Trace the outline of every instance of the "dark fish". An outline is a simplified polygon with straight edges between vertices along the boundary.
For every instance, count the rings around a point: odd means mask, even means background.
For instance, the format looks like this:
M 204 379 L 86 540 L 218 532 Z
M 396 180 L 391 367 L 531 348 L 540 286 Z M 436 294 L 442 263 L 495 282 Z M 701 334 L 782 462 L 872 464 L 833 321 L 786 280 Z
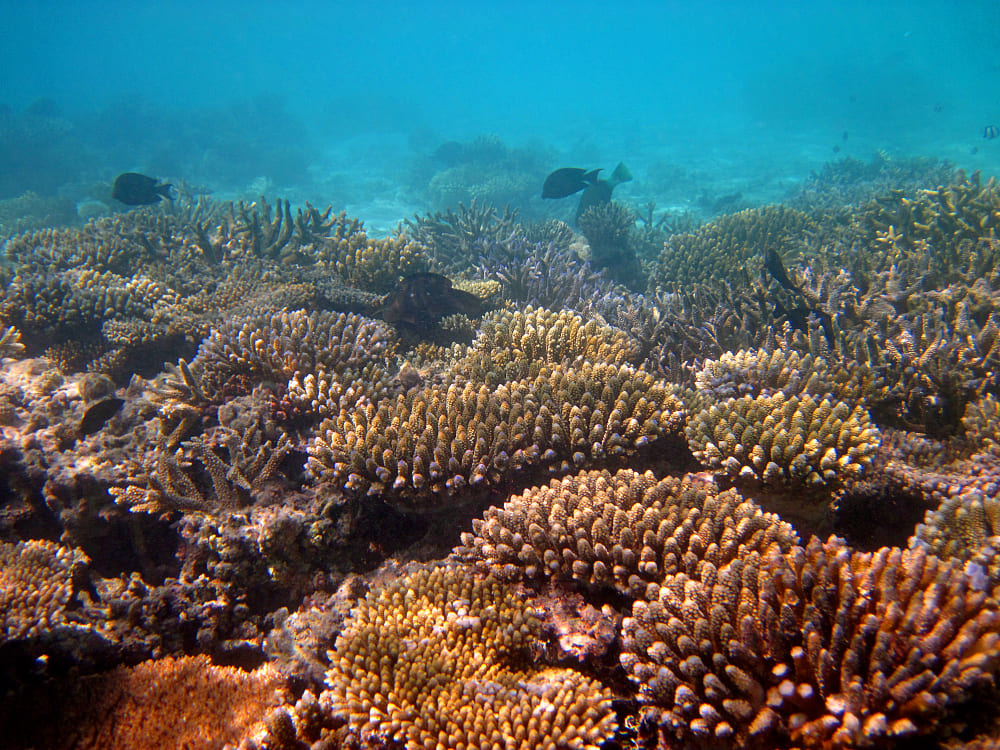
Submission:
M 97 401 L 87 408 L 77 428 L 77 435 L 81 438 L 98 432 L 108 420 L 112 418 L 120 409 L 124 402 L 123 398 L 115 397 L 109 397 Z
M 608 180 L 598 179 L 591 183 L 583 192 L 576 213 L 576 220 L 579 221 L 580 216 L 587 210 L 592 207 L 605 205 L 610 203 L 613 189 L 619 184 L 632 180 L 632 174 L 624 163 L 619 163 Z
M 798 294 L 801 292 L 798 288 L 791 280 L 779 254 L 772 248 L 766 248 L 764 256 L 764 264 L 766 269 L 777 282 L 783 287 Z
M 1000 128 L 992 125 L 987 125 L 984 129 L 983 137 L 991 140 L 1000 137 Z
M 580 191 L 597 181 L 600 169 L 588 171 L 580 168 L 562 168 L 554 171 L 547 177 L 543 185 L 542 198 L 563 198 Z
M 164 197 L 173 201 L 170 192 L 172 185 L 159 183 L 157 179 L 138 173 L 126 172 L 116 178 L 113 187 L 111 197 L 129 206 L 148 205 L 157 203 Z
M 425 272 L 408 276 L 399 283 L 396 288 L 386 296 L 381 307 L 381 316 L 386 322 L 414 327 L 430 327 L 446 316 L 461 313 L 475 317 L 481 315 L 484 308 L 482 299 L 471 293 L 453 288 L 451 280 L 440 274 Z

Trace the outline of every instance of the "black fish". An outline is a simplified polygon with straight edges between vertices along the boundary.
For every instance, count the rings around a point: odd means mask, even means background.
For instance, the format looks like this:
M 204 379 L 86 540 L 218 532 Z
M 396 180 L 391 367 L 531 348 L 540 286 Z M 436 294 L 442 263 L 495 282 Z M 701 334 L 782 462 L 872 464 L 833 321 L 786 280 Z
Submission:
M 600 169 L 588 171 L 580 168 L 562 168 L 554 171 L 547 177 L 543 185 L 542 198 L 563 198 L 580 191 L 597 181 Z
M 798 294 L 801 293 L 799 289 L 790 279 L 780 256 L 773 248 L 766 248 L 764 256 L 764 264 L 766 269 L 777 282 L 783 287 Z
M 1000 128 L 992 125 L 987 125 L 984 129 L 983 137 L 991 140 L 1000 137 Z
M 97 401 L 87 408 L 77 428 L 77 435 L 81 438 L 98 432 L 110 418 L 114 416 L 120 409 L 124 402 L 123 398 L 115 397 L 109 397 Z
M 157 179 L 139 173 L 127 172 L 116 177 L 113 187 L 111 197 L 129 206 L 148 205 L 157 203 L 164 197 L 173 201 L 170 192 L 172 185 L 159 183 Z
M 465 291 L 453 288 L 451 280 L 442 275 L 429 272 L 424 272 L 411 275 L 402 280 L 393 291 L 386 296 L 381 307 L 381 316 L 386 322 L 414 327 L 430 327 L 446 316 L 461 313 L 476 317 L 483 313 L 483 300 L 477 296 Z
M 581 197 L 576 214 L 576 220 L 579 221 L 580 216 L 591 207 L 600 206 L 610 203 L 613 189 L 619 184 L 632 180 L 631 172 L 624 163 L 619 163 L 612 174 L 611 178 L 607 180 L 599 179 L 591 183 L 585 190 Z

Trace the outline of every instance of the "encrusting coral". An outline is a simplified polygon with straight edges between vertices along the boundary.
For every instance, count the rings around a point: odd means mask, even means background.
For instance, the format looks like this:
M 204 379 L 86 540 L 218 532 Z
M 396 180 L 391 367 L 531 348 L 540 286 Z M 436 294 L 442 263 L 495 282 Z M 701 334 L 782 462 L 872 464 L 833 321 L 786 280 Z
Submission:
M 644 596 L 648 585 L 682 570 L 692 576 L 703 559 L 719 568 L 750 548 L 763 552 L 774 546 L 785 551 L 799 540 L 791 526 L 740 497 L 736 491 L 714 492 L 710 483 L 667 478 L 657 481 L 653 474 L 623 469 L 613 475 L 605 471 L 591 471 L 557 480 L 509 498 L 502 509 L 491 507 L 481 519 L 473 520 L 474 534 L 464 533 L 458 554 L 479 561 L 504 579 L 547 577 L 576 580 L 589 587 L 612 587 L 629 596 Z
M 999 658 L 1000 615 L 980 579 L 966 574 L 958 562 L 945 562 L 921 550 L 882 549 L 874 553 L 855 553 L 834 538 L 824 545 L 815 539 L 805 548 L 797 547 L 787 554 L 748 552 L 720 569 L 706 563 L 693 577 L 683 572 L 667 577 L 645 602 L 637 602 L 624 624 L 622 663 L 638 689 L 645 724 L 659 735 L 662 746 L 771 748 L 780 747 L 893 747 L 900 739 L 933 732 L 953 708 L 991 686 Z
M 326 681 L 329 689 L 318 698 L 321 708 L 344 719 L 366 748 L 396 743 L 410 750 L 421 748 L 546 747 L 594 748 L 614 734 L 617 719 L 611 706 L 612 693 L 597 682 L 571 670 L 536 668 L 531 653 L 540 634 L 538 622 L 531 608 L 513 590 L 490 578 L 481 578 L 460 567 L 440 566 L 418 569 L 372 592 L 351 612 L 336 643 Z

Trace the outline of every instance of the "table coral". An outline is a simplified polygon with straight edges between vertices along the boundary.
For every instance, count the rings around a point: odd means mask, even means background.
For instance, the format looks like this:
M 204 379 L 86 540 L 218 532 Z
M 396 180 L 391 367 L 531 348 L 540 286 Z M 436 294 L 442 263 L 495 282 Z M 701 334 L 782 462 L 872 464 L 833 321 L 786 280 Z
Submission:
M 665 383 L 628 366 L 586 364 L 578 369 L 557 366 L 543 369 L 537 378 L 516 381 L 493 388 L 471 384 L 430 387 L 398 397 L 394 402 L 342 410 L 336 418 L 325 421 L 310 449 L 310 469 L 321 482 L 333 482 L 351 492 L 368 493 L 413 509 L 441 507 L 441 498 L 471 487 L 493 484 L 514 470 L 544 465 L 558 470 L 632 452 L 680 429 L 684 408 Z

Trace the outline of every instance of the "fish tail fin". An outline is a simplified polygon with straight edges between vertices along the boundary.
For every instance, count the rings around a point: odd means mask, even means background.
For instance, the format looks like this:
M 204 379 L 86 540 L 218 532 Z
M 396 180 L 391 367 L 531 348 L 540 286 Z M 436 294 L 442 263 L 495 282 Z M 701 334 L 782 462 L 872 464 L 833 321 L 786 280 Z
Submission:
M 172 184 L 162 184 L 155 187 L 155 192 L 161 195 L 171 201 L 175 200 L 172 194 L 171 195 Z
M 614 185 L 617 185 L 626 182 L 631 181 L 633 178 L 632 174 L 624 162 L 619 162 L 612 174 L 610 182 Z

